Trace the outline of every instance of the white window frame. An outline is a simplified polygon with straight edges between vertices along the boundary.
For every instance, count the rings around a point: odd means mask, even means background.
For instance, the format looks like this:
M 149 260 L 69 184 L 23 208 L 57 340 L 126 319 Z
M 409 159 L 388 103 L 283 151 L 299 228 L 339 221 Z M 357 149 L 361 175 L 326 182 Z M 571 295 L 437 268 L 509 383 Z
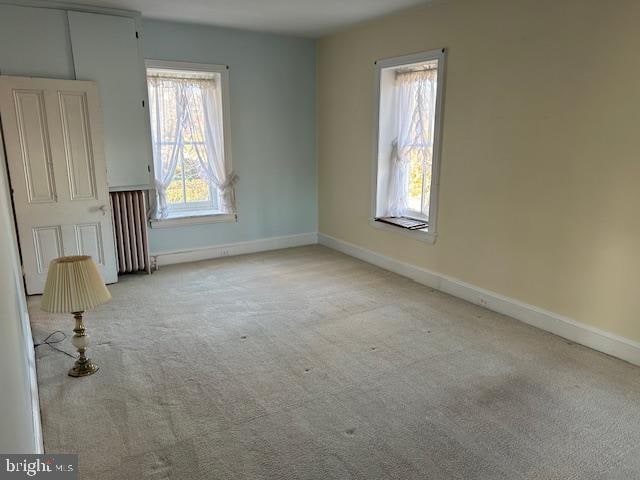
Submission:
M 147 69 L 155 69 L 171 71 L 179 71 L 206 72 L 216 73 L 220 75 L 222 91 L 223 125 L 223 132 L 225 156 L 225 162 L 232 168 L 232 158 L 230 117 L 229 66 L 221 64 L 213 64 L 145 59 L 145 86 Z M 197 224 L 223 222 L 237 222 L 237 214 L 228 214 L 213 212 L 205 205 L 187 209 L 179 207 L 173 209 L 172 214 L 168 218 L 150 221 L 152 228 L 168 228 L 191 224 Z M 154 205 L 157 201 L 157 194 L 154 187 L 150 199 Z M 154 165 L 152 161 L 151 168 L 151 176 L 155 179 Z M 220 200 L 218 195 L 218 206 Z M 211 189 L 211 194 L 215 193 Z
M 446 50 L 446 48 L 379 60 L 374 63 L 374 150 L 372 176 L 372 189 L 370 225 L 375 228 L 402 234 L 409 237 L 429 243 L 435 243 L 437 236 L 438 202 L 441 150 L 442 128 Z M 381 158 L 380 147 L 380 112 L 382 105 L 381 92 L 382 72 L 386 69 L 433 61 L 438 60 L 437 85 L 432 166 L 432 175 L 430 196 L 428 228 L 421 230 L 412 230 L 377 221 L 379 206 L 383 200 L 378 188 L 379 181 L 380 162 L 389 162 L 389 158 Z

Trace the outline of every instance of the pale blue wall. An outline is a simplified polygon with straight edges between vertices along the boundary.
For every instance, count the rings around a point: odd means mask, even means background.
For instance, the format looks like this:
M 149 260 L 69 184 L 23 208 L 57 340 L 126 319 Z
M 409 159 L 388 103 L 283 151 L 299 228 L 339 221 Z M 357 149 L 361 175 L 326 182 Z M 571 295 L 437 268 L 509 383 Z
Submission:
M 237 188 L 239 222 L 150 230 L 151 253 L 201 247 L 317 231 L 315 140 L 315 45 L 314 40 L 179 23 L 143 20 L 143 56 L 155 59 L 225 64 L 230 65 L 231 129 L 234 167 L 240 178 Z M 74 78 L 73 60 L 65 11 L 60 10 L 11 6 L 0 4 L 0 72 L 7 74 L 65 78 Z
M 230 65 L 231 125 L 234 168 L 240 177 L 237 187 L 238 223 L 223 223 L 166 229 L 152 229 L 150 237 L 152 253 L 317 231 L 315 139 L 315 45 L 313 40 L 158 21 L 144 20 L 143 25 L 143 51 L 146 58 L 153 59 L 222 64 Z

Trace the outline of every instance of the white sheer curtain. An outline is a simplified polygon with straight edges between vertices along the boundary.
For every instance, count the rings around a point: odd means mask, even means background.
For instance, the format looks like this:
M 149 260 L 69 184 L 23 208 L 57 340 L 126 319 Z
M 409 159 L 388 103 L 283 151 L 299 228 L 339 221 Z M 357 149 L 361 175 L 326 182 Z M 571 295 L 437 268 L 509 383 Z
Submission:
M 165 218 L 168 213 L 166 190 L 173 179 L 186 136 L 192 141 L 203 143 L 193 143 L 198 159 L 200 177 L 220 192 L 220 209 L 222 213 L 235 213 L 235 203 L 234 186 L 238 178 L 227 163 L 224 146 L 222 96 L 220 81 L 213 78 L 181 78 L 170 76 L 159 75 L 148 77 L 155 183 L 158 196 L 157 207 L 153 215 L 155 219 Z
M 157 204 L 152 216 L 156 219 L 167 217 L 167 207 L 166 190 L 173 178 L 182 150 L 182 137 L 184 121 L 186 111 L 182 106 L 183 102 L 178 101 L 179 93 L 179 86 L 173 79 L 157 77 L 148 77 L 148 84 L 151 125 L 151 132 L 155 181 L 155 186 L 157 193 Z
M 199 172 L 202 178 L 215 187 L 220 193 L 220 210 L 225 213 L 235 213 L 235 203 L 234 186 L 238 179 L 236 174 L 226 168 L 224 147 L 222 93 L 218 82 L 205 81 L 199 84 L 197 88 L 186 90 L 187 128 L 193 138 L 204 139 L 204 145 L 195 145 L 199 166 Z
M 395 87 L 396 136 L 392 146 L 387 212 L 387 216 L 401 217 L 408 213 L 409 173 L 412 155 L 427 167 L 431 169 L 437 84 L 437 69 L 420 71 L 406 72 L 397 72 Z

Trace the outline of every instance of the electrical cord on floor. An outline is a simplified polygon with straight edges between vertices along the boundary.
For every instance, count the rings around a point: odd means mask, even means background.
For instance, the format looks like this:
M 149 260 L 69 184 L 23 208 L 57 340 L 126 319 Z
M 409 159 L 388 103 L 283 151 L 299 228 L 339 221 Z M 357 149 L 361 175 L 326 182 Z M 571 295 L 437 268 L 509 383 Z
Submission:
M 42 345 L 47 345 L 53 349 L 68 356 L 72 358 L 76 358 L 76 356 L 69 353 L 59 348 L 54 345 L 63 341 L 68 337 L 63 331 L 57 330 L 51 333 L 43 340 L 39 343 L 34 343 L 34 349 Z M 57 334 L 61 334 L 62 338 L 54 340 L 50 339 Z

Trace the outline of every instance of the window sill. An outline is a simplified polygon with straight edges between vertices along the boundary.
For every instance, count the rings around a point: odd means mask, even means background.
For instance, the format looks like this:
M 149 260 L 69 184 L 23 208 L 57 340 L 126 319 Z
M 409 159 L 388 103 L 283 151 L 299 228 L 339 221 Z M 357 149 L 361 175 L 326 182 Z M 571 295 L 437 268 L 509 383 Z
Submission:
M 430 244 L 435 244 L 438 235 L 434 232 L 429 232 L 428 229 L 412 230 L 399 226 L 394 225 L 371 219 L 369 224 L 376 229 L 384 230 L 400 234 L 407 237 Z
M 187 213 L 179 214 L 175 214 L 164 219 L 151 221 L 151 228 L 169 228 L 192 225 L 226 222 L 237 222 L 237 214 L 226 214 L 220 213 L 202 212 L 201 214 Z

